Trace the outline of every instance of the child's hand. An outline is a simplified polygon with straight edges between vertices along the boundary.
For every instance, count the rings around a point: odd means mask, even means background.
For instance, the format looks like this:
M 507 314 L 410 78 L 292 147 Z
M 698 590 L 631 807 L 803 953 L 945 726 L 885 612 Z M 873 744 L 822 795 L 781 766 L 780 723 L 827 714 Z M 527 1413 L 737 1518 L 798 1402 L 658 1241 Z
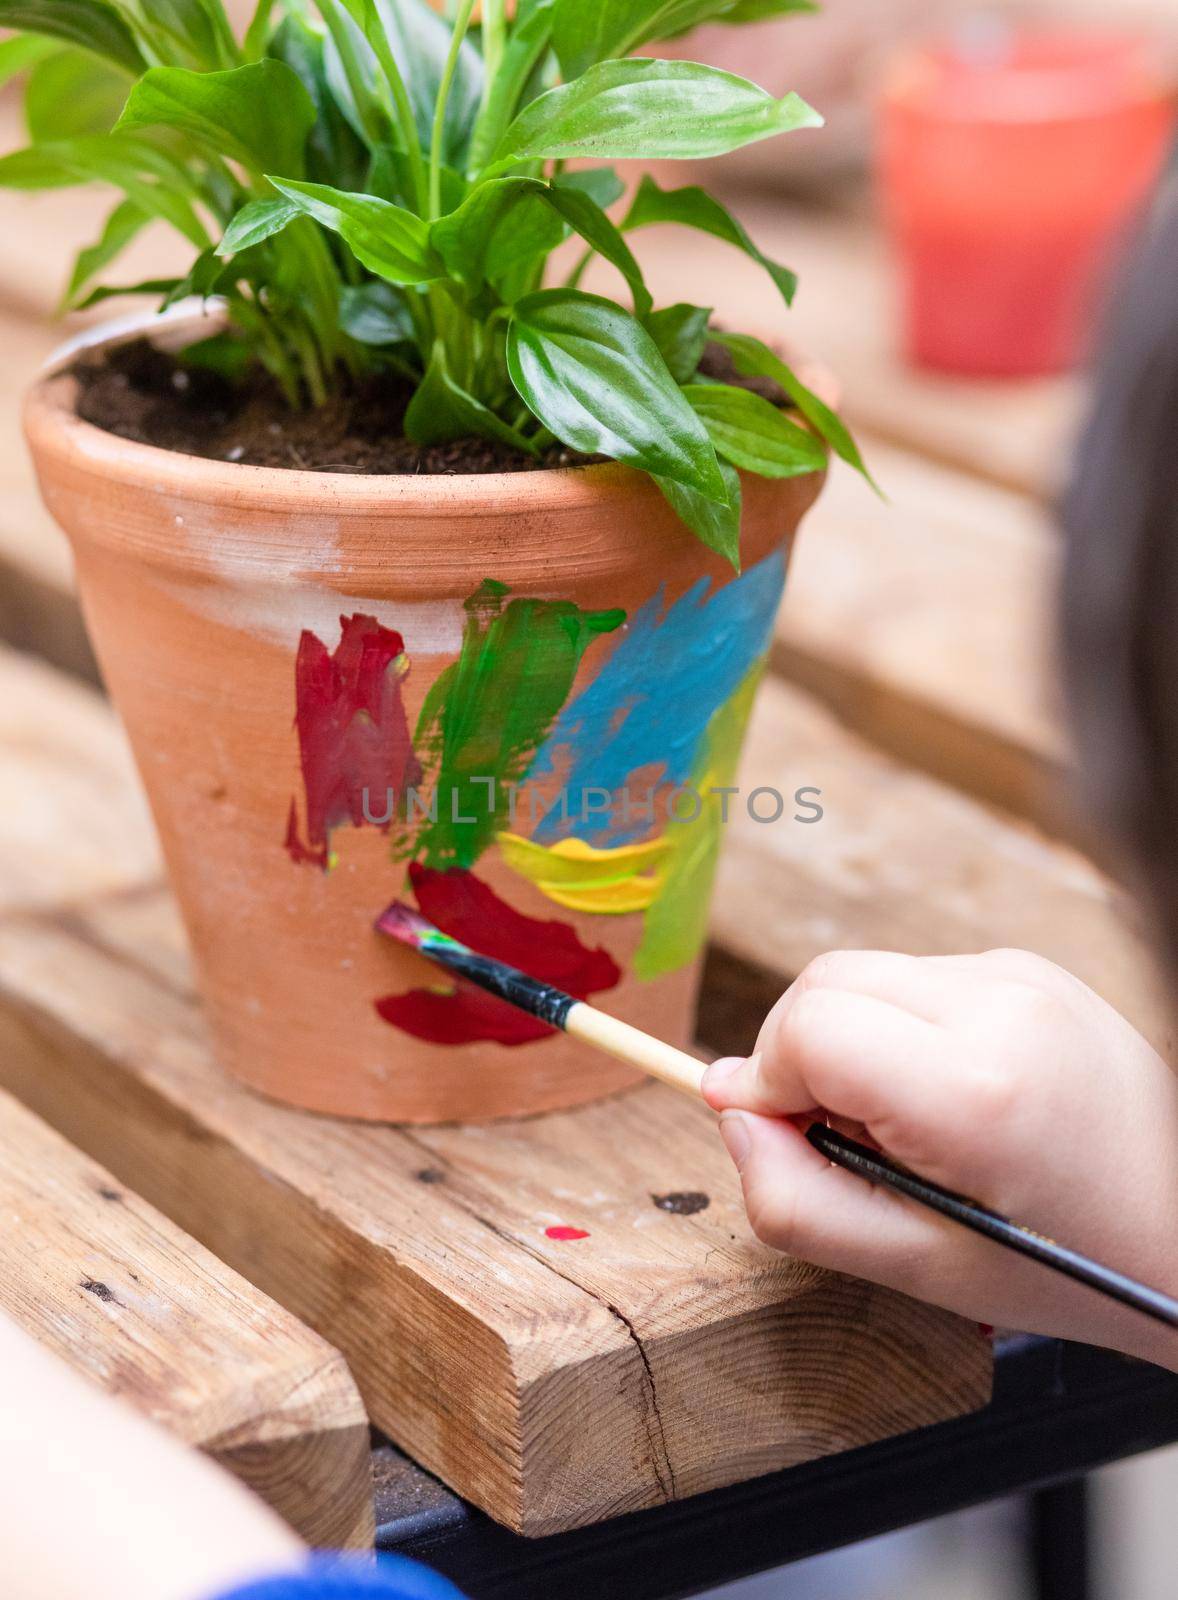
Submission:
M 814 1263 L 872 1280 L 988 1323 L 1112 1346 L 1178 1369 L 1178 1335 L 824 1160 L 787 1116 L 806 1126 L 819 1109 L 864 1127 L 890 1158 L 1173 1295 L 1178 1292 L 1178 1082 L 1160 1056 L 1108 1005 L 1062 969 L 1027 953 L 1001 950 L 974 957 L 919 958 L 883 953 L 840 952 L 813 961 L 769 1015 L 750 1060 L 716 1062 L 703 1085 L 739 1170 L 752 1226 L 762 1241 Z

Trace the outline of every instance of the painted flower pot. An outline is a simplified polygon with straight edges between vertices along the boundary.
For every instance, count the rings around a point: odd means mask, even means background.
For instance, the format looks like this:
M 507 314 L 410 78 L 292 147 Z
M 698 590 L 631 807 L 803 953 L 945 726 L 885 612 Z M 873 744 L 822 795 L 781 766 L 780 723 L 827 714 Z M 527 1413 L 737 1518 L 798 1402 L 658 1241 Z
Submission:
M 821 480 L 745 481 L 744 572 L 738 577 L 688 535 L 647 478 L 620 466 L 467 477 L 354 477 L 226 464 L 131 443 L 78 420 L 73 378 L 52 374 L 32 394 L 25 419 L 45 502 L 73 542 L 84 608 L 105 677 L 129 731 L 188 931 L 219 1060 L 254 1090 L 305 1108 L 358 1118 L 412 1122 L 481 1119 L 567 1107 L 626 1087 L 634 1074 L 480 993 L 447 983 L 436 968 L 374 931 L 374 921 L 394 898 L 408 899 L 442 929 L 679 1044 L 689 1042 L 710 890 L 722 829 L 718 786 L 732 782 L 744 728 L 781 595 L 791 539 Z

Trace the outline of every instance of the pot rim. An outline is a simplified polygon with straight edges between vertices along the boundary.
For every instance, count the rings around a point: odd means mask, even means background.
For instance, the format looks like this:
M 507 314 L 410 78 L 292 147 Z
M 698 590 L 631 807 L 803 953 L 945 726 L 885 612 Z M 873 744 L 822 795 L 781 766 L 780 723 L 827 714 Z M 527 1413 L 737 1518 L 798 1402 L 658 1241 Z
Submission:
M 195 323 L 216 324 L 222 317 L 184 302 L 166 313 L 142 313 L 106 321 L 66 342 L 49 357 L 24 400 L 23 429 L 36 450 L 79 458 L 104 477 L 138 489 L 165 490 L 195 502 L 224 503 L 268 510 L 305 509 L 309 501 L 329 501 L 334 515 L 367 517 L 393 511 L 423 517 L 451 518 L 457 508 L 500 507 L 506 496 L 520 513 L 602 503 L 603 498 L 631 500 L 637 491 L 660 495 L 649 475 L 618 462 L 511 472 L 468 474 L 360 474 L 316 471 L 218 460 L 130 440 L 82 419 L 76 412 L 77 382 L 66 370 L 82 350 L 128 342 L 145 334 L 174 335 Z M 815 367 L 808 372 L 809 381 L 837 402 L 837 385 L 825 369 Z

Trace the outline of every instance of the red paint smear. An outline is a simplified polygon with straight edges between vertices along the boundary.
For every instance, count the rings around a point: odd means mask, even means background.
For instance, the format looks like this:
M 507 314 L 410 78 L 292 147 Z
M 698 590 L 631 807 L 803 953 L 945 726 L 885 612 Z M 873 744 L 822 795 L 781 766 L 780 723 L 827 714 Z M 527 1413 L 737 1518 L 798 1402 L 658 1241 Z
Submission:
M 548 1238 L 560 1242 L 570 1242 L 590 1237 L 589 1232 L 570 1226 L 560 1225 L 546 1228 L 545 1233 Z
M 357 828 L 366 825 L 362 792 L 368 789 L 370 812 L 381 817 L 387 808 L 388 791 L 399 797 L 406 787 L 420 783 L 421 768 L 415 757 L 400 688 L 408 668 L 402 634 L 382 626 L 374 617 L 358 614 L 340 619 L 341 639 L 334 653 L 311 631 L 302 632 L 296 662 L 296 718 L 306 805 L 306 843 L 299 834 L 296 804 L 292 803 L 285 845 L 293 860 L 328 867 L 331 830 L 346 824 Z
M 569 924 L 530 918 L 516 911 L 466 869 L 434 870 L 414 862 L 408 871 L 421 913 L 436 927 L 478 952 L 510 964 L 581 999 L 616 986 L 622 975 L 607 950 L 587 948 Z M 422 988 L 376 1001 L 376 1008 L 382 1019 L 418 1038 L 447 1046 L 486 1040 L 513 1047 L 547 1037 L 557 1030 L 460 979 L 453 979 L 451 993 Z

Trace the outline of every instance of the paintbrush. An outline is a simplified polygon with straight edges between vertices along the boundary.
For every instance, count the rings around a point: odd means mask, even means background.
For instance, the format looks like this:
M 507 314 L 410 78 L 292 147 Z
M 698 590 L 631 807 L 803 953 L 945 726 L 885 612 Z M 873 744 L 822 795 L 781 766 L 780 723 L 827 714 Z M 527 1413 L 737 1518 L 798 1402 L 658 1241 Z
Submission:
M 536 1018 L 695 1098 L 701 1098 L 705 1063 L 560 990 L 495 959 L 478 953 L 436 928 L 412 908 L 396 901 L 378 918 L 376 929 L 418 952 L 454 974 Z M 805 1132 L 809 1143 L 835 1165 L 895 1191 L 997 1243 L 1170 1326 L 1178 1328 L 1178 1301 L 1041 1235 L 972 1200 L 919 1177 L 874 1150 L 819 1122 Z

